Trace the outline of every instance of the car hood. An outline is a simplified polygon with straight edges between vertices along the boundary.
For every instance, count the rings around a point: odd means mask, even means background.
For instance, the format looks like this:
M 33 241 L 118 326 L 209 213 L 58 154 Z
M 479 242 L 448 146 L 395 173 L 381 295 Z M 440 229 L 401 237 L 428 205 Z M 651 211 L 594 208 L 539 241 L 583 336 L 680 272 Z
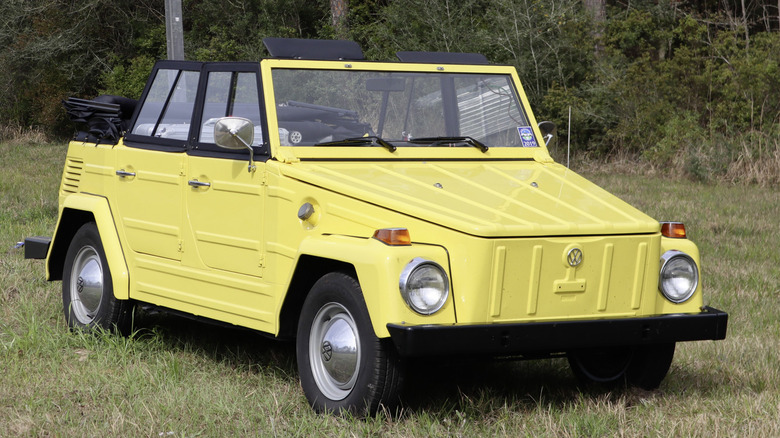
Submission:
M 279 166 L 283 175 L 335 192 L 471 235 L 487 237 L 584 235 L 655 233 L 661 229 L 658 222 L 570 170 L 556 163 L 528 161 L 512 161 L 344 162 L 305 161 Z

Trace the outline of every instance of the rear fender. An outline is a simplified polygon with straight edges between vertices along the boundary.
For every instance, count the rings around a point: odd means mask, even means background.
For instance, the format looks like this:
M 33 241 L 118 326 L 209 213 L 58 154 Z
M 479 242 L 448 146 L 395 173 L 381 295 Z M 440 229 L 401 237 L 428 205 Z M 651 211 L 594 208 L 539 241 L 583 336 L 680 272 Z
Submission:
M 79 228 L 84 224 L 91 221 L 96 223 L 111 274 L 114 294 L 117 299 L 129 299 L 129 275 L 127 265 L 109 204 L 104 197 L 81 194 L 74 194 L 65 198 L 62 204 L 52 243 L 50 247 L 46 265 L 47 269 L 47 280 L 62 280 L 65 258 L 72 239 Z

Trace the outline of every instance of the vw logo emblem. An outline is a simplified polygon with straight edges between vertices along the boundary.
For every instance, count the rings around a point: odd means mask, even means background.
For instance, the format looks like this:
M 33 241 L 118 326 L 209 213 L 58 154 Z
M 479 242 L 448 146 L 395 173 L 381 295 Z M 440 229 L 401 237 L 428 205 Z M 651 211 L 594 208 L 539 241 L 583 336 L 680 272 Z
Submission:
M 583 251 L 578 248 L 573 248 L 568 252 L 567 256 L 567 260 L 568 264 L 572 267 L 576 267 L 582 263 L 583 259 Z
M 321 346 L 321 355 L 323 359 L 325 362 L 329 362 L 331 360 L 333 352 L 332 351 L 332 347 L 329 341 L 324 341 Z

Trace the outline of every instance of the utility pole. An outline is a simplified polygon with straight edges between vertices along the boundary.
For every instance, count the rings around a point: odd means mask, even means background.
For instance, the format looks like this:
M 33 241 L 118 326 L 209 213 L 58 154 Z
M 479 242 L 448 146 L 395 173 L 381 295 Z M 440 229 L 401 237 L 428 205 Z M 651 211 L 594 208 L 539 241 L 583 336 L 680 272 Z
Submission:
M 183 28 L 182 5 L 182 0 L 165 0 L 166 31 L 167 45 L 168 60 L 184 60 Z

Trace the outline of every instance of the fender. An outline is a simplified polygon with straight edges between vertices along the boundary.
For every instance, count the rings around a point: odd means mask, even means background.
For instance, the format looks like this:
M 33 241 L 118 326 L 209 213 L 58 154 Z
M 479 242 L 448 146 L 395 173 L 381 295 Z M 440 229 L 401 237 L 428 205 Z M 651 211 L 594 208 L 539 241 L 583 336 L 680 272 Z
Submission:
M 85 218 L 85 213 L 91 216 L 96 223 L 111 274 L 114 294 L 117 299 L 129 299 L 129 272 L 110 207 L 105 197 L 80 193 L 67 196 L 62 202 L 58 221 L 55 230 L 55 236 L 51 245 L 46 266 L 48 280 L 61 280 L 64 260 L 72 236 L 79 227 L 90 219 Z
M 657 299 L 656 314 L 699 313 L 704 304 L 702 286 L 701 280 L 696 290 L 691 298 L 686 302 L 679 304 L 673 303 L 662 297 L 661 292 L 657 292 L 659 299 Z M 666 251 L 675 250 L 681 251 L 691 256 L 701 271 L 700 254 L 697 245 L 692 241 L 685 238 L 675 238 L 661 237 L 660 255 L 663 255 Z
M 439 246 L 414 244 L 409 246 L 389 246 L 377 240 L 335 235 L 324 235 L 304 239 L 299 248 L 299 257 L 305 255 L 338 261 L 352 265 L 356 272 L 375 333 L 379 338 L 390 337 L 386 324 L 390 322 L 417 324 L 450 324 L 456 322 L 448 255 L 445 249 Z M 404 268 L 414 257 L 422 257 L 436 262 L 445 269 L 450 277 L 450 296 L 442 309 L 433 315 L 420 315 L 410 309 L 403 300 L 399 290 L 399 277 Z

